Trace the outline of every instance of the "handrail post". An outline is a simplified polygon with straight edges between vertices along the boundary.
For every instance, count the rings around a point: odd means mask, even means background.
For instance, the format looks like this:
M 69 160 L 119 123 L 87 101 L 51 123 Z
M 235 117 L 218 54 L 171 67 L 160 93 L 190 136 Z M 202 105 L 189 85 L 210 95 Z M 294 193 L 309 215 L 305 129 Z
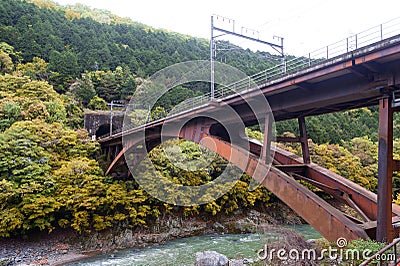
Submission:
M 394 250 L 396 250 L 396 245 L 400 242 L 400 238 L 395 238 L 391 243 L 380 250 L 359 265 L 360 266 L 364 266 L 368 265 L 379 256 L 380 262 L 381 265 L 381 261 L 382 257 L 379 255 L 381 255 L 385 252 L 393 247 L 394 247 Z M 395 263 L 397 263 L 397 256 L 395 253 Z
M 358 49 L 358 34 L 356 34 L 355 37 L 355 49 Z
M 328 60 L 329 58 L 329 46 L 326 46 L 326 56 Z

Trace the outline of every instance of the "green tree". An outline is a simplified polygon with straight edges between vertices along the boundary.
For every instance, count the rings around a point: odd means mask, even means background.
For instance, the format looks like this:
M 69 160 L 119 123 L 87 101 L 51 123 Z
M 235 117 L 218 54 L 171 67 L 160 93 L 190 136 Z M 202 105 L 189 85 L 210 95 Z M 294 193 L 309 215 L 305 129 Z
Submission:
M 101 98 L 96 95 L 90 101 L 88 105 L 88 108 L 92 110 L 107 110 L 107 104 L 104 99 Z
M 21 107 L 19 103 L 11 100 L 0 100 L 1 105 L 0 106 L 0 131 L 3 131 L 8 128 L 15 122 L 21 119 Z
M 62 98 L 54 91 L 53 87 L 46 82 L 33 80 L 26 76 L 21 77 L 10 75 L 2 75 L 0 78 L 0 118 L 4 124 L 3 130 L 17 120 L 33 120 L 38 118 L 47 120 L 48 122 L 52 122 L 56 121 L 64 123 L 66 119 L 66 112 Z
M 62 169 L 64 165 L 76 158 L 83 158 L 91 156 L 96 152 L 97 146 L 87 141 L 87 132 L 85 139 L 81 139 L 77 132 L 64 129 L 62 125 L 58 123 L 49 124 L 42 120 L 22 121 L 17 122 L 0 134 L 0 146 L 3 151 L 0 155 L 0 171 L 1 189 L 5 192 L 0 199 L 1 212 L 5 214 L 0 219 L 0 236 L 7 236 L 27 232 L 36 229 L 51 231 L 56 226 L 61 213 L 59 212 L 63 206 L 58 189 L 57 170 Z M 101 170 L 92 159 L 91 164 L 96 170 L 101 177 Z
M 313 163 L 314 162 L 321 166 L 326 168 L 342 176 L 347 178 L 352 181 L 359 184 L 364 187 L 370 190 L 375 191 L 377 187 L 377 180 L 374 175 L 370 168 L 363 166 L 359 157 L 355 156 L 345 148 L 337 144 L 323 144 L 319 145 L 309 142 L 310 146 L 310 152 Z
M 18 64 L 22 59 L 21 54 L 21 52 L 16 52 L 14 47 L 5 42 L 0 42 L 0 51 L 2 51 L 6 54 L 12 59 L 12 63 L 14 64 Z
M 13 71 L 14 67 L 14 65 L 10 56 L 6 53 L 0 50 L 0 73 L 2 74 L 6 73 L 10 73 Z
M 54 51 L 50 54 L 50 58 L 49 69 L 52 71 L 56 72 L 61 73 L 67 77 L 71 78 L 75 78 L 79 75 L 80 71 L 80 69 L 78 63 L 78 58 L 76 54 L 69 49 L 67 49 L 61 52 L 55 51 Z
M 89 75 L 85 74 L 82 74 L 82 78 L 81 79 L 77 79 L 75 83 L 70 86 L 69 90 L 82 105 L 86 107 L 96 94 L 94 87 Z
M 67 125 L 72 128 L 76 129 L 82 127 L 83 127 L 84 113 L 81 107 L 80 108 L 80 103 L 75 99 L 69 95 L 63 95 L 63 100 L 65 108 L 67 121 Z
M 42 59 L 38 57 L 34 57 L 32 61 L 24 64 L 21 64 L 21 63 L 17 65 L 16 70 L 18 72 L 22 75 L 27 76 L 34 80 L 44 80 L 49 81 L 49 79 L 51 75 L 50 71 L 48 69 L 48 63 L 46 62 Z
M 158 119 L 166 117 L 167 114 L 164 108 L 159 106 L 158 106 L 153 110 L 151 112 L 151 119 L 154 120 L 158 120 Z

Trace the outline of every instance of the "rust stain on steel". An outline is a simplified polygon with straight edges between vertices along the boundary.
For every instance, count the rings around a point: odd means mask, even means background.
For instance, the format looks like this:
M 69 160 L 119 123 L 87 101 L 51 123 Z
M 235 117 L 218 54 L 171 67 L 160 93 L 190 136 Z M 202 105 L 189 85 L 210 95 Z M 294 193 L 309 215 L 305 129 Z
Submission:
M 301 143 L 303 160 L 304 164 L 309 164 L 310 162 L 310 154 L 309 150 L 308 141 L 307 135 L 305 118 L 303 116 L 298 118 L 298 122 L 300 131 L 300 139 Z
M 326 69 L 322 69 L 316 72 L 309 73 L 302 77 L 296 79 L 296 81 L 294 84 L 290 81 L 284 81 L 284 82 L 266 86 L 262 89 L 263 94 L 269 95 L 270 94 L 282 93 L 282 92 L 290 90 L 290 88 L 294 86 L 295 84 L 309 81 L 313 79 L 317 78 L 333 73 L 337 72 L 350 67 L 350 62 L 344 67 L 341 65 L 336 66 L 332 66 Z M 250 97 L 252 96 L 250 92 Z
M 359 57 L 354 60 L 355 64 L 361 64 L 379 59 L 390 56 L 400 53 L 400 46 L 398 45 L 391 47 L 386 47 L 385 49 L 372 52 L 372 53 Z
M 393 140 L 393 112 L 391 106 L 391 98 L 387 96 L 380 100 L 379 105 L 379 135 L 378 158 L 378 207 L 377 230 L 377 240 L 383 242 L 391 242 L 393 238 L 392 233 L 391 216 L 392 218 L 392 180 Z
M 310 163 L 307 168 L 308 177 L 325 185 L 339 189 L 351 195 L 352 199 L 371 220 L 377 220 L 377 195 L 372 192 L 353 182 L 314 163 Z M 282 149 L 276 148 L 275 153 L 275 159 L 280 163 L 284 165 L 297 165 L 303 162 L 299 156 Z M 400 206 L 393 204 L 392 207 L 392 216 L 400 216 Z
M 346 237 L 347 239 L 366 238 L 367 234 L 362 227 L 352 221 L 342 213 L 330 205 L 299 183 L 293 178 L 289 176 L 282 171 L 272 167 L 267 176 L 267 165 L 259 160 L 259 156 L 255 154 L 251 154 L 245 149 L 238 147 L 233 147 L 230 143 L 216 137 L 208 135 L 210 126 L 212 121 L 203 118 L 202 123 L 187 123 L 180 132 L 180 137 L 196 142 L 214 151 L 234 164 L 257 180 L 261 181 L 264 186 L 273 193 L 295 211 L 326 238 L 331 241 L 335 241 L 339 237 Z M 261 145 L 250 141 L 250 149 L 261 152 Z M 113 165 L 123 158 L 123 149 L 114 160 Z M 146 137 L 147 140 L 159 138 L 159 132 Z M 125 149 L 132 147 L 140 140 L 134 139 L 130 143 Z M 296 162 L 288 156 L 285 160 L 289 161 Z M 282 160 L 277 152 L 275 157 Z M 108 172 L 112 169 L 111 164 Z M 293 167 L 298 167 L 294 163 Z M 205 136 L 203 139 L 200 135 Z M 200 130 L 201 126 L 204 129 Z
M 105 173 L 105 175 L 108 175 L 113 169 L 118 162 L 123 158 L 125 150 L 123 148 L 119 153 L 113 160 L 109 166 Z

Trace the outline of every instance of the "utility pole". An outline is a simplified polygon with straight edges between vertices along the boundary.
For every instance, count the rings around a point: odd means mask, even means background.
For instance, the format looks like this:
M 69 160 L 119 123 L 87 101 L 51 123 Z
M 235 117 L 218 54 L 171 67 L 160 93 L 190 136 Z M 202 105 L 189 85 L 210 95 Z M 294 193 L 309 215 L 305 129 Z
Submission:
M 111 101 L 110 110 L 110 136 L 112 136 L 113 124 L 113 112 L 114 100 Z
M 281 43 L 280 47 L 281 49 L 280 54 L 281 52 L 282 62 L 282 69 L 283 73 L 286 73 L 286 65 L 284 53 L 283 43 L 284 39 L 283 37 L 278 36 L 274 35 L 276 36 L 273 36 L 273 39 L 277 38 L 279 42 L 279 39 Z
M 284 53 L 283 42 L 284 38 L 282 37 L 274 36 L 274 40 L 276 38 L 280 41 L 280 45 L 269 42 L 264 41 L 259 39 L 259 35 L 255 38 L 249 36 L 243 35 L 243 28 L 247 32 L 249 31 L 254 33 L 258 33 L 258 31 L 252 30 L 248 28 L 242 27 L 242 32 L 240 33 L 235 32 L 235 20 L 228 18 L 216 15 L 211 15 L 211 28 L 210 51 L 210 58 L 211 68 L 210 75 L 211 73 L 210 97 L 213 101 L 215 97 L 215 80 L 214 61 L 216 54 L 215 39 L 221 36 L 226 35 L 232 35 L 236 37 L 243 38 L 252 41 L 264 44 L 271 47 L 281 55 L 282 59 L 282 70 L 284 74 L 286 72 L 285 57 Z M 232 29 L 225 29 L 215 26 L 214 16 L 216 20 L 220 19 L 227 22 L 232 25 Z M 222 34 L 215 36 L 214 31 L 222 32 Z
M 116 101 L 112 100 L 111 103 L 107 103 L 107 106 L 110 106 L 110 136 L 112 136 L 113 128 L 113 118 L 114 114 L 113 111 L 113 107 L 125 107 L 125 105 L 118 101 Z
M 214 48 L 215 50 L 214 43 L 214 36 L 213 32 L 214 26 L 214 19 L 212 15 L 211 18 L 211 30 L 210 49 L 210 55 L 211 73 L 211 86 L 210 91 L 211 99 L 209 100 L 213 101 L 214 99 L 215 84 L 214 75 Z

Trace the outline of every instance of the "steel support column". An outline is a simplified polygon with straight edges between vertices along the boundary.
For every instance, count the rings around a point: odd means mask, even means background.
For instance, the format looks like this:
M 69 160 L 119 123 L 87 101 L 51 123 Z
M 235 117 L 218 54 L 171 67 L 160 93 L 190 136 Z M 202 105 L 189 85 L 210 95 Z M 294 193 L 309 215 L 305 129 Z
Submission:
M 273 122 L 272 114 L 267 114 L 265 118 L 264 132 L 264 136 L 262 149 L 261 158 L 264 163 L 269 164 L 271 161 L 272 160 L 270 151 L 271 151 L 272 132 Z
M 310 162 L 310 156 L 308 142 L 306 128 L 305 118 L 303 117 L 299 117 L 298 120 L 300 135 L 300 140 L 302 148 L 303 163 L 305 164 L 309 164 Z
M 393 156 L 393 111 L 391 105 L 391 97 L 386 96 L 379 101 L 379 136 L 378 159 L 378 207 L 377 230 L 377 241 L 384 242 L 391 242 L 393 237 L 392 232 L 392 178 L 393 170 L 392 172 Z
M 107 158 L 107 162 L 111 162 L 111 146 L 109 146 L 106 150 Z

